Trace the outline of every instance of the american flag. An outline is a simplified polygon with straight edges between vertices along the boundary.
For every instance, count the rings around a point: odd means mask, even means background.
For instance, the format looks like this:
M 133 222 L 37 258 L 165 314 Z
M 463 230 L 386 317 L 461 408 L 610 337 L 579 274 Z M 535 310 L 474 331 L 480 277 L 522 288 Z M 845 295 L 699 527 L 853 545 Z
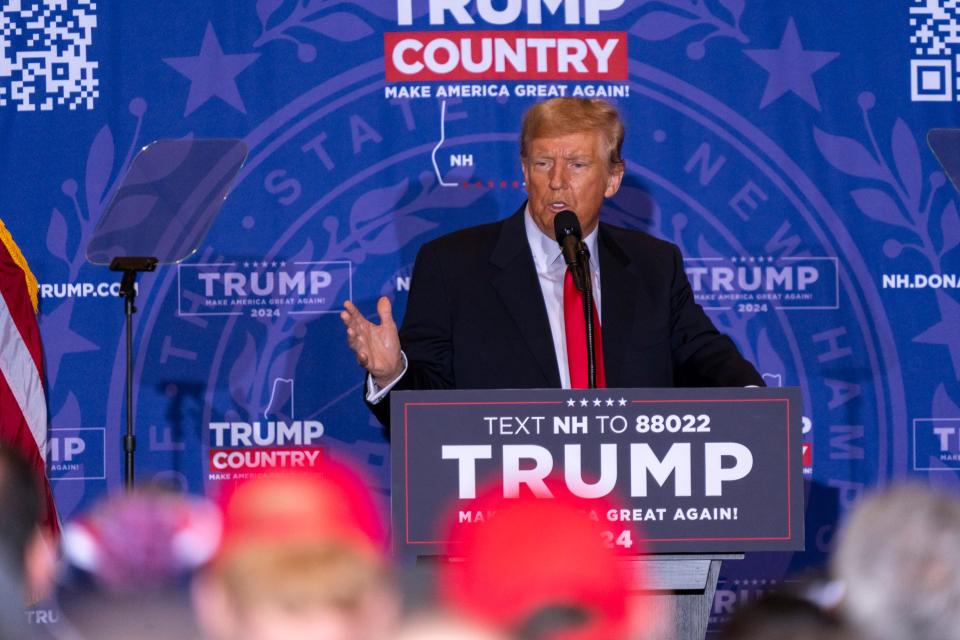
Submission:
M 41 341 L 37 318 L 37 280 L 31 272 L 24 257 L 1 220 L 0 223 L 0 446 L 12 448 L 27 460 L 35 471 L 44 501 L 42 526 L 55 535 L 60 532 L 55 505 L 46 472 L 46 453 L 48 422 L 44 383 Z

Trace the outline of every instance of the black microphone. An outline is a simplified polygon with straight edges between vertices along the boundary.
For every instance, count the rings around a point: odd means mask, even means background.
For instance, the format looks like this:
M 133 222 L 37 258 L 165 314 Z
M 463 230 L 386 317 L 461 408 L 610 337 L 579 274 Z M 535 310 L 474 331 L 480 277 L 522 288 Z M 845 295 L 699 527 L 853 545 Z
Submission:
M 577 289 L 583 293 L 583 310 L 586 330 L 584 337 L 586 341 L 588 386 L 592 389 L 596 388 L 596 360 L 594 349 L 593 299 L 589 269 L 589 258 L 585 245 L 581 242 L 582 232 L 579 221 L 575 213 L 567 209 L 558 213 L 554 219 L 555 236 L 562 250 L 564 258 L 572 275 L 573 282 Z M 582 255 L 583 261 L 579 260 Z
M 568 210 L 560 211 L 555 217 L 554 222 L 555 236 L 562 250 L 566 264 L 571 267 L 577 267 L 579 264 L 578 253 L 582 234 L 579 221 L 575 213 Z

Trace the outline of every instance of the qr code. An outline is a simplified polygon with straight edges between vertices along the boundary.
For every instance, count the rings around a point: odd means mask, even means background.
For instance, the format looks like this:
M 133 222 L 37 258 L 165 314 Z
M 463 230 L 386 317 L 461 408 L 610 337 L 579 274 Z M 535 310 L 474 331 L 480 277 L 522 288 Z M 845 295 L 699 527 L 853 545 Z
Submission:
M 911 64 L 911 100 L 916 101 L 951 101 L 960 96 L 960 24 L 960 0 L 913 0 L 913 6 L 909 8 L 911 33 L 910 42 L 913 48 Z
M 50 111 L 57 107 L 92 109 L 99 92 L 95 74 L 98 64 L 88 59 L 93 30 L 96 26 L 95 3 L 91 0 L 0 0 L 0 108 L 15 104 L 17 111 Z

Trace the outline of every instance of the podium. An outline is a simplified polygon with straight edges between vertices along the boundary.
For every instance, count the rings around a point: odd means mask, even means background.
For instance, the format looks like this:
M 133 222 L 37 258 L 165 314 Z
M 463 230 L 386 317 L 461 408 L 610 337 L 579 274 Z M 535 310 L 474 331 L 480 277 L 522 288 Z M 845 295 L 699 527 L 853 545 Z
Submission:
M 646 581 L 643 585 L 634 584 L 632 591 L 635 597 L 644 598 L 654 618 L 667 621 L 654 634 L 647 636 L 649 640 L 670 640 L 703 639 L 707 633 L 710 613 L 715 594 L 722 561 L 743 559 L 744 553 L 712 554 L 653 554 L 649 556 L 623 561 L 629 565 L 637 565 Z
M 801 403 L 798 388 L 718 388 L 712 389 L 490 390 L 413 391 L 392 393 L 392 484 L 391 503 L 394 550 L 400 561 L 415 562 L 447 553 L 440 521 L 449 514 L 480 527 L 484 516 L 471 513 L 468 504 L 480 487 L 496 483 L 511 491 L 538 491 L 538 482 L 549 475 L 562 477 L 573 493 L 587 497 L 609 489 L 624 507 L 595 514 L 609 531 L 604 538 L 622 548 L 628 575 L 645 576 L 645 584 L 633 584 L 634 594 L 669 621 L 654 638 L 682 640 L 704 638 L 722 561 L 740 559 L 748 551 L 803 550 Z M 633 545 L 624 522 L 641 525 L 642 533 L 635 542 L 644 555 L 630 555 Z

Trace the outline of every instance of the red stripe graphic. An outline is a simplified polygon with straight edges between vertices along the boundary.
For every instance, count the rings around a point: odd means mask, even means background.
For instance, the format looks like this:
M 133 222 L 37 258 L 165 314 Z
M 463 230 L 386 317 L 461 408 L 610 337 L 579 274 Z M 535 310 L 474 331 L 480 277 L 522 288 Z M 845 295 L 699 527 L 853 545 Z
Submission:
M 492 80 L 626 80 L 628 71 L 627 38 L 625 32 L 573 31 L 453 31 L 449 32 L 392 32 L 384 34 L 386 78 L 388 82 L 463 80 L 487 81 Z

